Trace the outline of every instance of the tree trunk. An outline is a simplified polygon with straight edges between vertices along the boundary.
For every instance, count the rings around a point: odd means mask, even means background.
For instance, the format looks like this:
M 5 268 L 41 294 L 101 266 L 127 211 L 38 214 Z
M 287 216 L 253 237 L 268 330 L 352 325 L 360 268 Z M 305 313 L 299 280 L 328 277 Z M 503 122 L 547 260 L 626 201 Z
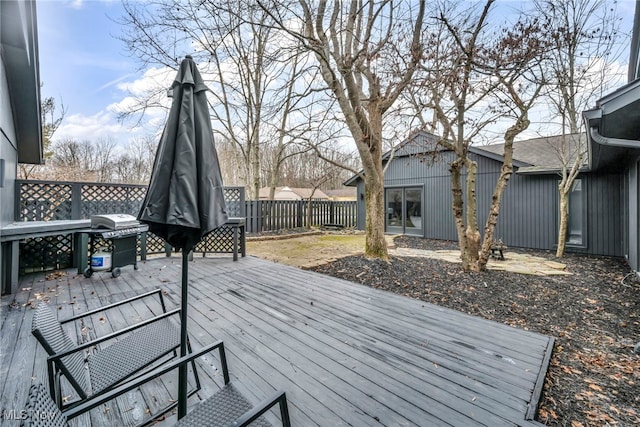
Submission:
M 565 188 L 564 180 L 559 184 L 560 206 L 560 220 L 558 236 L 558 242 L 556 254 L 556 257 L 561 258 L 564 256 L 565 249 L 566 245 L 566 239 L 568 226 L 569 212 L 568 193 Z
M 255 200 L 259 200 L 260 178 L 260 163 L 259 148 L 258 141 L 254 141 L 254 145 L 252 150 L 251 163 L 252 182 L 251 183 L 252 187 L 252 191 Z
M 365 254 L 367 257 L 388 259 L 388 252 L 384 232 L 385 219 L 384 202 L 384 190 L 383 186 L 382 175 L 370 174 L 365 174 L 365 195 L 366 217 L 365 229 L 366 233 L 365 248 Z
M 459 158 L 450 165 L 450 174 L 452 194 L 453 199 L 452 204 L 453 215 L 456 228 L 463 266 L 464 266 L 464 260 L 463 255 L 468 252 L 468 244 L 465 230 L 464 211 L 464 204 L 463 191 L 461 183 L 462 177 L 462 159 Z
M 279 172 L 277 171 L 273 171 L 270 178 L 269 187 L 269 197 L 268 195 L 269 200 L 274 200 L 275 196 L 275 191 L 276 189 Z
M 477 163 L 466 158 L 465 165 L 467 170 L 466 183 L 466 228 L 465 232 L 467 244 L 465 253 L 461 253 L 463 264 L 464 271 L 476 270 L 479 256 L 480 242 L 480 235 L 477 220 L 476 186 L 477 168 Z
M 501 173 L 496 184 L 494 191 L 487 221 L 485 226 L 483 242 L 476 268 L 473 270 L 480 271 L 484 271 L 490 255 L 498 220 L 499 213 L 501 205 L 501 200 L 508 183 L 513 172 L 512 161 L 507 162 L 505 154 L 505 162 L 501 169 Z
M 474 270 L 479 271 L 484 271 L 489 258 L 500 211 L 502 197 L 513 172 L 513 144 L 516 136 L 528 127 L 529 122 L 525 112 L 519 120 L 505 132 L 505 143 L 503 155 L 503 162 L 500 175 L 496 183 L 492 197 L 491 205 L 485 226 L 482 246 L 478 260 Z

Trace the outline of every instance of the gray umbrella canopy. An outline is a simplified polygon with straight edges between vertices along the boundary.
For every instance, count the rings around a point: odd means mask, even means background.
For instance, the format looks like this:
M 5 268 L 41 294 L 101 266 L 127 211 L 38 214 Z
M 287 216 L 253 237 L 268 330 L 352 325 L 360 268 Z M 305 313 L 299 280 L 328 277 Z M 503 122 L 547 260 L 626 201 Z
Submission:
M 226 222 L 227 218 L 220 167 L 214 143 L 206 94 L 207 89 L 191 56 L 186 56 L 172 85 L 173 100 L 169 116 L 158 147 L 149 186 L 138 217 L 141 222 L 148 224 L 151 232 L 161 237 L 174 247 L 182 250 L 181 313 L 181 356 L 185 356 L 188 349 L 187 322 L 188 298 L 188 254 L 205 235 Z M 179 367 L 178 418 L 182 418 L 186 413 L 187 403 L 187 364 Z
M 156 235 L 161 237 L 174 247 L 188 252 L 208 233 L 226 222 L 227 218 L 220 167 L 214 143 L 206 94 L 207 89 L 195 64 L 190 56 L 186 56 L 182 63 L 172 86 L 173 100 L 169 116 L 158 147 L 148 190 L 137 219 L 149 225 L 149 230 Z

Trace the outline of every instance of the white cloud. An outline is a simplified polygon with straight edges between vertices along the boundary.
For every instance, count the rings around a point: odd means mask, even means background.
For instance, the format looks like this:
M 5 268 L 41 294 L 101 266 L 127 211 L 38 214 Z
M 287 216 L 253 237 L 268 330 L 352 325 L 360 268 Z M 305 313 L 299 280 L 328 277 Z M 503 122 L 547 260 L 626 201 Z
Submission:
M 99 138 L 109 138 L 116 141 L 117 145 L 123 147 L 127 145 L 131 139 L 148 135 L 158 135 L 163 128 L 171 101 L 166 95 L 166 89 L 170 84 L 176 71 L 167 68 L 150 68 L 140 77 L 127 81 L 135 76 L 128 74 L 105 84 L 99 90 L 109 87 L 116 87 L 121 93 L 121 99 L 106 106 L 96 114 L 90 115 L 79 113 L 70 115 L 65 118 L 53 137 L 53 142 L 67 139 L 95 141 Z M 151 101 L 151 106 L 145 109 L 144 117 L 136 116 L 123 122 L 118 118 L 123 112 L 138 111 L 141 105 L 140 99 L 144 99 L 150 94 L 154 94 Z
M 110 138 L 114 140 L 119 144 L 125 144 L 131 138 L 144 134 L 144 129 L 140 126 L 128 126 L 120 124 L 112 113 L 104 111 L 98 113 L 90 116 L 79 114 L 74 114 L 65 118 L 65 119 L 54 135 L 53 142 L 67 139 L 95 141 L 99 138 Z
M 73 8 L 71 9 L 76 9 L 78 10 L 83 8 L 84 4 L 84 0 L 73 0 L 67 3 L 68 7 Z
M 169 88 L 177 71 L 167 67 L 163 67 L 161 68 L 151 68 L 145 71 L 141 77 L 129 82 L 122 82 L 117 84 L 117 88 L 134 96 L 143 96 L 156 91 Z

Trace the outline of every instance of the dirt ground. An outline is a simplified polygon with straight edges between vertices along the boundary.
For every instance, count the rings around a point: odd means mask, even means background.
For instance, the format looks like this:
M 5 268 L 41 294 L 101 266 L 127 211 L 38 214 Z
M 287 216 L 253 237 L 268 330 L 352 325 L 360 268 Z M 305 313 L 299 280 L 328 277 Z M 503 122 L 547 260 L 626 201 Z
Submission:
M 360 233 L 305 233 L 306 235 L 293 237 L 289 235 L 257 239 L 247 238 L 247 253 L 257 257 L 301 268 L 309 268 L 324 264 L 345 256 L 364 254 L 365 240 L 365 235 Z

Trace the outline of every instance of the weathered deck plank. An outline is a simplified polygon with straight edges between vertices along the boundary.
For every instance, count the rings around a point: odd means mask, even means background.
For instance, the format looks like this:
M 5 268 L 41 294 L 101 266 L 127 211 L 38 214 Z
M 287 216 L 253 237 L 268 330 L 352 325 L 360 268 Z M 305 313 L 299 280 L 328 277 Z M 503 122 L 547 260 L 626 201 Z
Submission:
M 293 424 L 301 426 L 436 425 L 531 425 L 524 417 L 546 369 L 545 360 L 551 340 L 544 336 L 462 314 L 455 311 L 337 279 L 249 257 L 233 262 L 227 258 L 196 258 L 190 265 L 189 333 L 195 348 L 222 338 L 225 342 L 232 379 L 240 390 L 256 403 L 280 387 L 287 392 Z M 44 274 L 24 277 L 20 287 L 30 289 L 2 299 L 0 351 L 1 410 L 20 409 L 32 376 L 46 383 L 45 354 L 30 334 L 31 312 L 26 302 L 46 296 L 56 307 L 60 319 L 157 288 L 165 289 L 169 309 L 179 306 L 181 257 L 155 259 L 139 263 L 140 271 L 126 270 L 117 280 L 105 273 L 97 273 L 89 280 L 70 271 L 58 280 L 44 280 Z M 176 397 L 177 375 L 169 375 L 162 380 L 125 395 L 108 408 L 98 408 L 72 424 L 131 425 Z M 104 315 L 91 316 L 83 324 L 70 329 L 79 339 L 99 336 L 158 313 L 161 305 L 154 301 L 140 302 Z M 198 396 L 204 399 L 222 385 L 216 353 L 199 362 L 202 389 Z

